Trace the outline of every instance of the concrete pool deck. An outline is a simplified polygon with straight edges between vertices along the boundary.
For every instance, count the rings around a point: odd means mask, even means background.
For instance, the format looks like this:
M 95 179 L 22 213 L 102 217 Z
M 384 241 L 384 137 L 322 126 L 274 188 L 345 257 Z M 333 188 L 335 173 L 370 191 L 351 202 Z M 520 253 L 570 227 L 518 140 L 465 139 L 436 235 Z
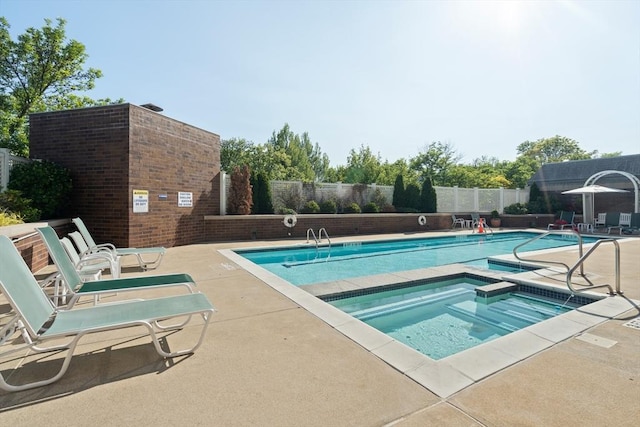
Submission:
M 526 350 L 532 354 L 487 374 L 487 366 L 504 358 L 504 351 L 490 350 L 466 359 L 466 387 L 458 388 L 442 366 L 425 366 L 420 374 L 440 383 L 445 390 L 431 391 L 413 377 L 379 357 L 382 346 L 376 346 L 374 336 L 369 346 L 362 346 L 344 334 L 353 325 L 330 325 L 315 314 L 302 308 L 305 304 L 322 308 L 317 299 L 305 291 L 269 277 L 269 286 L 259 271 L 248 271 L 218 252 L 223 249 L 291 244 L 295 241 L 244 242 L 194 245 L 169 249 L 159 270 L 143 273 L 136 269 L 125 270 L 124 275 L 188 272 L 195 278 L 201 291 L 208 295 L 218 310 L 214 315 L 203 346 L 193 355 L 166 361 L 158 357 L 148 338 L 135 329 L 92 335 L 81 340 L 67 374 L 59 381 L 47 387 L 15 393 L 0 392 L 0 421 L 7 425 L 32 424 L 39 419 L 51 426 L 96 424 L 266 426 L 348 425 L 369 426 L 480 425 L 495 426 L 561 425 L 626 426 L 637 425 L 640 405 L 640 330 L 622 325 L 639 316 L 640 284 L 640 238 L 622 240 L 621 280 L 624 296 L 606 298 L 623 312 L 614 318 L 589 325 L 582 333 L 557 325 L 526 340 L 516 340 L 507 346 L 515 354 Z M 587 277 L 612 283 L 612 250 L 604 249 L 586 263 Z M 40 360 L 0 359 L 0 369 L 6 378 L 13 366 L 23 364 L 22 370 L 49 372 L 56 355 Z M 169 337 L 170 344 L 197 335 L 197 324 Z M 541 335 L 567 334 L 552 345 L 539 347 Z M 333 242 L 402 237 L 396 235 L 340 238 Z M 554 259 L 576 259 L 571 249 L 554 252 Z M 552 271 L 534 279 L 553 284 L 559 280 Z M 0 315 L 6 315 L 7 307 L 0 295 Z M 386 347 L 386 353 L 395 353 L 399 349 Z

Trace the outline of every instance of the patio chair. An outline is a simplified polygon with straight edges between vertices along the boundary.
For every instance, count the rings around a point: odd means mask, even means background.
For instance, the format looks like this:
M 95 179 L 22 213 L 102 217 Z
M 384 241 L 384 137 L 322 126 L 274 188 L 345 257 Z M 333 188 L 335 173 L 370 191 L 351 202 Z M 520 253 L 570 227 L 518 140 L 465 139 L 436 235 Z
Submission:
M 117 248 L 113 245 L 109 243 L 101 244 L 96 243 L 81 218 L 78 217 L 71 220 L 76 226 L 82 237 L 84 242 L 74 239 L 74 242 L 83 253 L 94 253 L 100 251 L 108 251 L 112 253 L 114 257 L 135 256 L 139 265 L 144 271 L 157 268 L 159 266 L 166 249 L 162 247 L 134 248 Z M 143 255 L 156 257 L 149 260 L 144 260 Z
M 623 234 L 631 234 L 635 231 L 640 231 L 640 213 L 636 212 L 638 213 L 632 213 L 631 215 L 630 222 L 629 226 L 624 227 L 620 229 L 620 233 Z
M 604 227 L 606 223 L 606 213 L 599 213 L 598 212 L 597 217 L 594 222 L 594 228 L 598 229 L 601 225 L 602 226 Z
M 465 219 L 461 218 L 457 218 L 455 214 L 453 214 L 451 215 L 452 221 L 452 228 L 455 228 L 457 224 L 458 226 L 459 224 L 460 228 L 465 228 Z
M 120 268 L 118 260 L 104 253 L 87 254 L 81 257 L 73 243 L 66 237 L 62 237 L 60 241 L 65 251 L 76 268 L 79 274 L 83 277 L 84 281 L 91 280 L 92 277 L 96 276 L 95 272 L 101 272 L 104 270 L 109 269 L 112 278 L 119 278 L 120 274 Z M 100 274 L 92 280 L 97 280 L 102 276 Z
M 0 290 L 6 297 L 14 312 L 14 317 L 0 329 L 0 349 L 6 344 L 9 349 L 0 353 L 0 358 L 13 353 L 24 353 L 27 349 L 37 353 L 67 351 L 60 370 L 51 378 L 18 385 L 9 384 L 0 371 L 0 388 L 10 392 L 25 390 L 50 384 L 61 378 L 66 372 L 78 341 L 87 334 L 120 329 L 135 326 L 142 326 L 146 327 L 158 354 L 166 358 L 192 353 L 202 344 L 212 313 L 216 310 L 204 294 L 194 293 L 147 300 L 125 301 L 73 310 L 56 309 L 43 291 L 16 248 L 7 236 L 0 235 Z M 189 322 L 194 315 L 201 315 L 204 322 L 198 341 L 190 348 L 173 351 L 166 351 L 166 342 L 160 343 L 157 333 L 165 331 L 174 330 L 175 326 L 166 326 L 158 322 L 176 318 L 188 317 L 181 325 Z M 13 338 L 18 333 L 23 335 L 24 345 L 15 344 Z M 56 344 L 48 347 L 41 347 L 50 340 L 55 340 Z M 19 369 L 27 369 L 28 364 Z M 69 342 L 60 343 L 62 339 Z
M 54 295 L 54 301 L 62 296 L 66 301 L 67 308 L 71 308 L 80 297 L 87 296 L 93 297 L 96 304 L 99 296 L 109 293 L 176 286 L 185 286 L 190 293 L 195 293 L 195 283 L 189 274 L 174 274 L 106 279 L 83 282 L 75 267 L 66 253 L 54 229 L 48 226 L 46 227 L 36 228 L 48 250 L 50 256 L 57 268 L 61 280 L 64 285 L 64 289 L 61 294 Z
M 560 218 L 553 223 L 548 225 L 547 230 L 558 229 L 563 231 L 565 227 L 569 227 L 573 229 L 577 227 L 574 223 L 575 212 L 573 210 L 572 212 L 566 211 L 561 211 Z
M 616 213 L 617 215 L 612 216 L 611 223 L 609 220 L 609 213 L 607 213 L 607 225 L 606 223 L 607 230 L 607 234 L 610 234 L 612 229 L 618 229 L 621 235 L 623 228 L 630 227 L 631 221 L 631 213 Z M 615 220 L 616 216 L 618 219 L 617 224 L 615 224 Z
M 476 228 L 477 227 L 479 223 L 481 218 L 479 213 L 475 212 L 477 213 L 471 213 L 471 221 L 472 228 Z M 485 222 L 486 224 L 486 221 Z

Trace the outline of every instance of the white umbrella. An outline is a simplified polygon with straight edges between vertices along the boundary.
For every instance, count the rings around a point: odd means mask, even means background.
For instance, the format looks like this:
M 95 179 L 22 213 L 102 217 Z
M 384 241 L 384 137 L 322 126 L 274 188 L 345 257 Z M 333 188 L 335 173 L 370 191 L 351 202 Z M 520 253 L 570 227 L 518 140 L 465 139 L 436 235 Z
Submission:
M 583 222 L 588 223 L 592 223 L 594 216 L 594 195 L 597 193 L 616 193 L 629 192 L 626 190 L 619 189 L 597 185 L 590 185 L 582 187 L 562 192 L 562 194 L 583 194 Z M 591 200 L 590 207 L 586 202 L 587 196 L 589 196 Z M 587 210 L 587 205 L 590 209 L 590 211 Z

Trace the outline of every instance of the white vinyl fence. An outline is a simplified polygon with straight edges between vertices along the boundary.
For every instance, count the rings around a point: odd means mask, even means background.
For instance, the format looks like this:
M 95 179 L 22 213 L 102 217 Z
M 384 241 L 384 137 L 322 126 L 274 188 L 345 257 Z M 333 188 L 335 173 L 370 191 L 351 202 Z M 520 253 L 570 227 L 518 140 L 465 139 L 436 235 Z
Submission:
M 12 166 L 18 163 L 25 163 L 31 160 L 23 157 L 16 156 L 10 155 L 10 150 L 5 148 L 0 148 L 0 191 L 6 190 L 9 180 L 10 170 Z
M 299 181 L 270 181 L 273 207 L 283 206 L 283 200 L 300 200 L 298 209 L 302 207 L 306 201 L 313 200 L 319 202 L 332 199 L 352 202 L 356 202 L 361 206 L 371 201 L 384 198 L 387 204 L 392 204 L 394 186 L 334 183 L 312 183 L 306 184 Z M 503 213 L 504 207 L 516 203 L 527 203 L 529 196 L 529 189 L 506 189 L 502 188 L 490 189 L 447 187 L 435 187 L 437 199 L 437 209 L 439 213 L 474 212 L 490 212 L 494 210 Z M 221 188 L 226 190 L 221 192 L 221 215 L 226 214 L 226 202 L 230 189 L 230 176 L 221 172 Z

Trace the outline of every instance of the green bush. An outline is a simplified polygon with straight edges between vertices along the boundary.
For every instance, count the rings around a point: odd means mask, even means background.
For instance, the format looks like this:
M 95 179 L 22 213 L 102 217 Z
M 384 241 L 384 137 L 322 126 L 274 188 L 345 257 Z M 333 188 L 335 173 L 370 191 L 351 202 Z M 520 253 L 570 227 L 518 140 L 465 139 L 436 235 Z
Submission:
M 373 202 L 369 202 L 362 207 L 362 212 L 367 213 L 378 213 L 381 211 L 380 210 L 377 204 Z
M 320 212 L 320 207 L 316 201 L 312 200 L 306 202 L 301 211 L 301 213 L 310 214 L 315 214 Z
M 6 226 L 18 224 L 22 224 L 24 221 L 19 217 L 21 216 L 14 214 L 16 213 L 7 212 L 1 209 L 0 210 L 0 226 Z
M 320 213 L 333 214 L 337 213 L 337 205 L 335 201 L 333 200 L 326 200 L 321 202 L 319 206 L 320 208 Z
M 43 218 L 55 218 L 64 216 L 69 205 L 72 188 L 72 182 L 69 170 L 50 161 L 33 161 L 26 163 L 21 163 L 12 167 L 8 185 L 8 189 L 20 191 L 23 197 L 30 199 L 32 206 L 40 211 Z
M 37 222 L 41 217 L 41 213 L 39 209 L 33 207 L 30 199 L 23 198 L 20 191 L 14 190 L 7 190 L 4 192 L 0 193 L 0 211 L 4 211 L 5 214 L 12 214 L 19 218 L 21 221 L 28 222 Z
M 344 213 L 346 214 L 361 213 L 361 209 L 359 205 L 355 202 L 351 202 L 353 203 L 347 204 L 344 208 Z
M 252 214 L 272 214 L 274 210 L 272 202 L 272 197 L 270 184 L 264 173 L 259 173 L 254 178 L 253 174 L 250 178 L 252 189 L 252 198 L 253 202 L 252 209 Z
M 523 215 L 528 213 L 527 205 L 522 203 L 514 203 L 514 204 L 507 206 L 503 209 L 505 214 L 516 215 Z

